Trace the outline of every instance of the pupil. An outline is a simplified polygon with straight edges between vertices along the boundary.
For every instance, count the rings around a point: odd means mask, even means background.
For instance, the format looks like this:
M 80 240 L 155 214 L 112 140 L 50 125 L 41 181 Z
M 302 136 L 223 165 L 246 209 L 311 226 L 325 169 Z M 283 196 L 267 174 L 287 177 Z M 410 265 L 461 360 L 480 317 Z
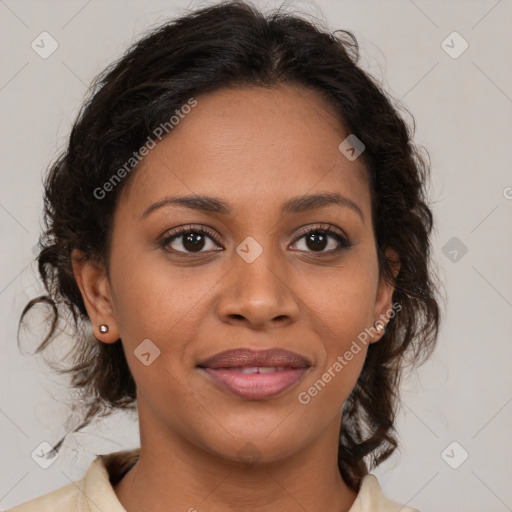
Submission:
M 194 251 L 195 250 L 201 250 L 204 245 L 204 236 L 199 233 L 188 233 L 184 238 L 183 244 L 185 249 Z M 195 237 L 197 240 L 193 241 Z
M 185 236 L 183 244 L 185 249 L 193 251 L 196 250 L 201 250 L 204 246 L 204 236 L 200 233 L 195 233 L 191 232 Z M 307 241 L 308 247 L 313 250 L 321 250 L 325 249 L 326 245 L 327 237 L 322 233 L 312 233 L 308 236 Z
M 326 243 L 327 237 L 323 234 L 311 233 L 307 239 L 309 249 L 318 249 L 322 250 L 326 247 Z M 313 242 L 313 247 L 309 246 L 309 242 Z M 319 243 L 320 245 L 317 244 Z

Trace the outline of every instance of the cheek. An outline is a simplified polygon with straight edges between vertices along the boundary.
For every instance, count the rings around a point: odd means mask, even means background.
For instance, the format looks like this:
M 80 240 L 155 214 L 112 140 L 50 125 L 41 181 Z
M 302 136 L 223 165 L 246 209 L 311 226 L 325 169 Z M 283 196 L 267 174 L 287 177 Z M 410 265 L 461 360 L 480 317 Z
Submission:
M 200 308 L 200 301 L 213 289 L 218 278 L 212 271 L 196 268 L 186 268 L 171 264 L 156 251 L 151 254 L 138 257 L 136 253 L 120 258 L 112 255 L 112 271 L 111 278 L 114 297 L 116 318 L 120 324 L 120 329 L 125 331 L 126 339 L 155 337 L 164 342 L 178 322 L 182 332 L 196 308 Z
M 348 264 L 337 272 L 332 272 L 321 279 L 309 284 L 308 299 L 309 307 L 314 309 L 312 317 L 316 322 L 326 348 L 329 352 L 336 350 L 342 353 L 359 334 L 372 325 L 377 285 L 377 273 L 372 265 L 366 265 L 359 261 L 355 261 L 353 265 Z
M 175 410 L 179 411 L 181 406 L 190 407 L 186 399 L 182 399 L 182 391 L 184 387 L 183 370 L 187 341 L 191 338 L 198 321 L 198 313 L 196 309 L 200 298 L 206 291 L 203 286 L 191 287 L 191 282 L 175 271 L 148 264 L 138 264 L 136 258 L 128 258 L 122 262 L 118 262 L 112 281 L 115 285 L 116 319 L 128 365 L 136 383 L 139 395 L 144 396 L 143 402 L 152 402 L 156 400 L 165 411 L 168 407 L 169 397 L 173 396 L 173 409 L 167 413 L 171 422 Z
M 315 286 L 309 285 L 308 296 L 308 305 L 311 309 L 311 319 L 315 323 L 314 329 L 321 340 L 321 349 L 322 355 L 314 378 L 308 382 L 308 388 L 299 390 L 305 392 L 299 399 L 300 403 L 316 403 L 315 407 L 325 407 L 327 403 L 331 404 L 330 408 L 334 413 L 340 410 L 356 383 L 364 363 L 370 338 L 367 329 L 372 326 L 377 277 L 376 264 L 370 251 L 367 258 L 359 254 L 357 258 L 347 259 L 346 264 L 335 273 L 326 274 L 325 278 L 315 279 Z
M 316 324 L 314 328 L 321 340 L 318 364 L 314 374 L 298 391 L 297 398 L 299 403 L 307 407 L 306 411 L 309 417 L 323 417 L 329 410 L 333 420 L 338 416 L 344 403 L 354 388 L 361 372 L 366 356 L 369 337 L 365 334 L 369 324 L 372 312 L 371 301 L 371 287 L 365 289 L 360 286 L 352 287 L 346 283 L 343 287 L 330 295 L 336 299 L 324 302 L 323 307 L 317 311 L 314 316 Z
M 217 270 L 205 267 L 187 268 L 169 264 L 167 260 L 156 254 L 142 257 L 133 252 L 128 257 L 119 258 L 112 253 L 111 277 L 115 306 L 115 314 L 128 364 L 138 387 L 142 390 L 147 389 L 149 395 L 159 388 L 178 389 L 184 378 L 184 370 L 189 362 L 190 341 L 198 338 L 198 332 L 206 316 L 205 307 L 209 304 L 208 297 L 215 291 L 219 278 Z M 150 355 L 145 358 L 151 360 L 158 354 L 151 366 L 145 366 L 139 356 L 149 351 Z

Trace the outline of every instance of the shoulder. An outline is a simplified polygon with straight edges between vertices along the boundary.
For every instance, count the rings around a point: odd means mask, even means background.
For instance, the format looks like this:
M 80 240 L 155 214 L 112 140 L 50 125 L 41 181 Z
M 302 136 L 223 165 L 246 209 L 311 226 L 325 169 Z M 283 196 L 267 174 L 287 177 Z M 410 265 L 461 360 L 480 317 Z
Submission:
M 54 491 L 34 499 L 30 500 L 7 511 L 8 512 L 60 512 L 65 510 L 70 511 L 81 511 L 78 502 L 80 491 L 77 486 L 83 485 L 83 480 L 69 484 Z
M 384 495 L 377 479 L 374 475 L 369 474 L 363 478 L 359 492 L 355 501 L 349 511 L 350 512 L 420 512 L 415 509 L 410 508 L 391 500 Z
M 54 491 L 24 503 L 8 510 L 7 512 L 88 512 L 99 509 L 111 512 L 126 512 L 118 500 L 113 487 L 122 476 L 138 458 L 139 449 L 134 450 L 128 450 L 97 456 L 90 465 L 84 477 Z

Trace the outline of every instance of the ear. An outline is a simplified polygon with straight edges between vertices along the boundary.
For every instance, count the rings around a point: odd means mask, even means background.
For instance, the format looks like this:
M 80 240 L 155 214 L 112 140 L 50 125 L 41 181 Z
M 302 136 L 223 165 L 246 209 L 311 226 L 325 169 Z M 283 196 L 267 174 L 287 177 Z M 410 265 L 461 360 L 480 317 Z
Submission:
M 84 252 L 74 249 L 71 255 L 73 272 L 84 302 L 89 317 L 92 325 L 94 334 L 97 339 L 106 343 L 113 343 L 119 339 L 119 331 L 115 319 L 109 281 L 106 270 L 103 265 L 86 258 Z M 100 325 L 104 324 L 108 326 L 108 332 L 104 333 L 100 332 Z
M 382 338 L 387 324 L 389 320 L 392 316 L 393 308 L 392 298 L 395 287 L 393 283 L 388 281 L 383 273 L 380 277 L 375 301 L 374 312 L 373 325 L 371 329 L 372 334 L 370 343 L 378 341 Z M 400 269 L 400 263 L 398 255 L 392 248 L 385 251 L 385 256 L 389 263 L 394 281 Z M 381 326 L 383 328 L 378 330 L 377 326 Z

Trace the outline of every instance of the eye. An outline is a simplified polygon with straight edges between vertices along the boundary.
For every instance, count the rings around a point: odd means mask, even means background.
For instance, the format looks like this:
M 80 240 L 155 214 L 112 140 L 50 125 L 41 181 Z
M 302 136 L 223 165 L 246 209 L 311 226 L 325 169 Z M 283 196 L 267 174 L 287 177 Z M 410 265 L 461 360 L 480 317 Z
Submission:
M 216 235 L 208 229 L 203 227 L 183 226 L 167 234 L 159 244 L 166 250 L 175 253 L 189 254 L 207 252 L 214 250 L 218 250 L 219 242 Z M 206 248 L 205 252 L 202 250 Z
M 334 230 L 330 225 L 329 225 L 310 228 L 303 232 L 299 239 L 293 245 L 297 245 L 299 241 L 304 240 L 303 245 L 304 249 L 298 249 L 310 252 L 324 254 L 324 253 L 333 254 L 345 249 L 349 249 L 353 245 L 346 236 Z
M 190 254 L 198 254 L 215 251 L 223 250 L 216 234 L 207 228 L 189 225 L 177 228 L 164 236 L 159 245 L 168 252 L 185 255 Z M 349 249 L 353 245 L 346 236 L 335 230 L 329 225 L 324 225 L 306 229 L 294 243 L 291 248 L 301 251 L 316 253 L 320 255 L 327 254 L 333 254 L 345 249 Z M 292 247 L 300 244 L 299 242 L 304 239 L 303 248 Z

